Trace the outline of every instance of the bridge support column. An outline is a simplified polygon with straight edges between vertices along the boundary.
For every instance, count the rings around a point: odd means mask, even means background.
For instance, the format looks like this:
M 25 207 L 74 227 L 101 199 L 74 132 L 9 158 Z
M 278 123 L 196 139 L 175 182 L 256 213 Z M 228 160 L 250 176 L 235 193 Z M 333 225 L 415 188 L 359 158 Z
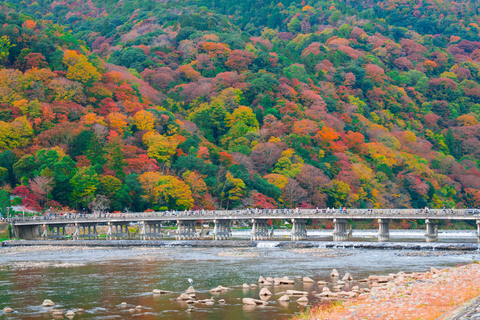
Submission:
M 388 219 L 378 219 L 379 227 L 378 237 L 378 241 L 382 242 L 385 241 L 389 241 L 389 224 L 390 220 Z
M 480 220 L 478 220 L 476 221 L 477 225 L 477 236 L 479 239 L 480 242 Z
M 306 220 L 304 219 L 292 219 L 292 223 L 291 240 L 294 241 L 305 240 L 307 239 Z
M 348 240 L 348 236 L 346 224 L 346 219 L 334 219 L 334 227 L 333 240 L 336 241 L 344 241 Z
M 217 219 L 214 220 L 215 225 L 213 234 L 214 240 L 223 240 L 228 239 L 232 237 L 231 228 L 231 220 Z
M 110 221 L 108 224 L 107 239 L 111 240 L 114 239 L 118 239 L 123 237 L 130 238 L 130 233 L 128 227 L 128 223 L 124 222 Z
M 426 235 L 425 233 L 426 238 L 426 242 L 434 242 L 438 240 L 438 227 L 435 221 L 435 220 L 426 219 L 425 221 L 426 225 Z
M 194 220 L 177 220 L 177 224 L 178 226 L 176 238 L 178 240 L 194 239 L 195 237 L 195 225 L 196 221 Z
M 76 233 L 76 239 L 84 238 L 92 239 L 90 238 L 97 239 L 98 239 L 97 227 L 97 223 L 84 223 L 80 225 L 77 224 L 79 223 L 76 223 L 74 235 L 74 238 Z M 81 229 L 83 233 L 80 232 L 80 227 Z
M 251 240 L 253 241 L 260 240 L 264 240 L 268 238 L 268 224 L 266 219 L 252 219 L 252 225 Z
M 141 224 L 140 239 L 144 240 L 158 238 L 163 238 L 162 229 L 162 223 L 157 221 L 142 221 Z

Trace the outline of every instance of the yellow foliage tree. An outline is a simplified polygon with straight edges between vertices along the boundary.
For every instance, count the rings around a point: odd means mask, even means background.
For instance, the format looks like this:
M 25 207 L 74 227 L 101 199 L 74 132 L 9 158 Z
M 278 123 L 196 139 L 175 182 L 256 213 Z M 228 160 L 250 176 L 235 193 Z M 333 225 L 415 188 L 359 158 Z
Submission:
M 120 135 L 122 135 L 127 127 L 128 121 L 127 123 L 127 118 L 126 116 L 122 114 L 117 112 L 114 112 L 107 115 L 106 120 L 110 127 L 114 128 Z
M 139 130 L 142 130 L 153 131 L 155 123 L 155 116 L 151 113 L 147 111 L 143 110 L 141 110 L 135 114 L 133 118 L 135 124 Z
M 167 136 L 161 135 L 155 132 L 149 132 L 144 135 L 143 139 L 144 143 L 149 147 L 147 152 L 150 157 L 155 159 L 160 162 L 168 164 L 170 163 L 171 156 L 175 154 L 178 144 L 182 142 L 181 141 L 178 136 Z
M 67 74 L 66 77 L 71 80 L 79 81 L 85 84 L 99 81 L 101 79 L 101 75 L 95 67 L 87 59 L 83 54 L 79 54 L 75 51 L 71 50 L 66 50 L 64 54 L 63 63 L 68 66 Z
M 32 127 L 29 121 L 24 117 L 18 117 L 13 122 L 9 123 L 3 122 L 5 121 L 0 121 L 0 152 L 13 149 L 18 147 L 22 147 L 28 144 L 33 133 Z
M 158 205 L 166 207 L 169 209 L 186 210 L 193 208 L 194 201 L 190 187 L 182 181 L 175 177 L 170 175 L 166 175 L 156 172 L 146 172 L 139 177 L 139 181 L 143 188 L 145 193 L 143 197 L 148 202 L 154 205 Z
M 265 175 L 264 177 L 269 183 L 274 185 L 280 188 L 281 189 L 283 189 L 288 182 L 288 178 L 281 174 L 272 173 L 272 174 Z

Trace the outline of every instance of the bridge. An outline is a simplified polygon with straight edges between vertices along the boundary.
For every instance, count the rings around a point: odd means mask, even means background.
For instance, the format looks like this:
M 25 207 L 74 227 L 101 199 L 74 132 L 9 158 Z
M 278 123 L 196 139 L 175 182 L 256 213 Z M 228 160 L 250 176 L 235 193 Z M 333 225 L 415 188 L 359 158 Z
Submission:
M 390 221 L 407 219 L 412 220 L 425 220 L 426 228 L 425 238 L 427 242 L 438 241 L 438 220 L 453 220 L 476 221 L 477 227 L 477 235 L 480 242 L 480 210 L 472 209 L 347 209 L 246 209 L 248 210 L 183 211 L 179 212 L 175 211 L 132 213 L 110 213 L 49 215 L 30 217 L 16 217 L 9 220 L 11 224 L 14 237 L 22 239 L 66 239 L 66 227 L 74 227 L 72 239 L 99 239 L 98 226 L 107 225 L 107 239 L 122 239 L 132 237 L 128 227 L 132 224 L 138 225 L 138 236 L 144 240 L 164 237 L 163 227 L 165 223 L 176 223 L 175 238 L 178 240 L 193 239 L 200 236 L 195 227 L 198 221 L 214 222 L 213 239 L 222 240 L 232 238 L 232 221 L 247 221 L 252 224 L 251 235 L 251 240 L 267 240 L 273 236 L 273 226 L 268 230 L 268 220 L 287 220 L 292 224 L 291 241 L 307 239 L 306 220 L 317 220 L 321 219 L 334 220 L 333 241 L 346 241 L 352 238 L 352 229 L 347 227 L 348 220 L 376 219 L 379 225 L 378 241 L 389 241 L 390 234 L 389 229 Z

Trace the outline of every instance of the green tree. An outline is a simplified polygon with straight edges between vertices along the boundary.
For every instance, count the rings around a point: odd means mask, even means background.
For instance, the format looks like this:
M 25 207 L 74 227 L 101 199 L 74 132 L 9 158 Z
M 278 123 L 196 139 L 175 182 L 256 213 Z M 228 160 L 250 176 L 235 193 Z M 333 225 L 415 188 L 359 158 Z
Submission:
M 77 209 L 79 204 L 86 208 L 94 196 L 100 183 L 98 175 L 91 166 L 79 168 L 75 175 L 74 175 L 70 181 L 72 188 L 71 200 L 75 205 Z

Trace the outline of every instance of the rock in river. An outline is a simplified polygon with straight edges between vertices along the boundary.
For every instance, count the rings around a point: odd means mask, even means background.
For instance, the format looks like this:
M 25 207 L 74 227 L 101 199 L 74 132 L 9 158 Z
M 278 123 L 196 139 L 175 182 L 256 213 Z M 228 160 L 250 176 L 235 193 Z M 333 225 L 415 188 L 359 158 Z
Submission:
M 266 288 L 262 288 L 259 294 L 261 296 L 270 296 L 273 294 Z
M 13 309 L 9 307 L 5 307 L 3 310 L 4 313 L 11 313 L 15 311 Z
M 55 306 L 55 304 L 52 300 L 48 299 L 46 299 L 42 304 L 43 307 Z

